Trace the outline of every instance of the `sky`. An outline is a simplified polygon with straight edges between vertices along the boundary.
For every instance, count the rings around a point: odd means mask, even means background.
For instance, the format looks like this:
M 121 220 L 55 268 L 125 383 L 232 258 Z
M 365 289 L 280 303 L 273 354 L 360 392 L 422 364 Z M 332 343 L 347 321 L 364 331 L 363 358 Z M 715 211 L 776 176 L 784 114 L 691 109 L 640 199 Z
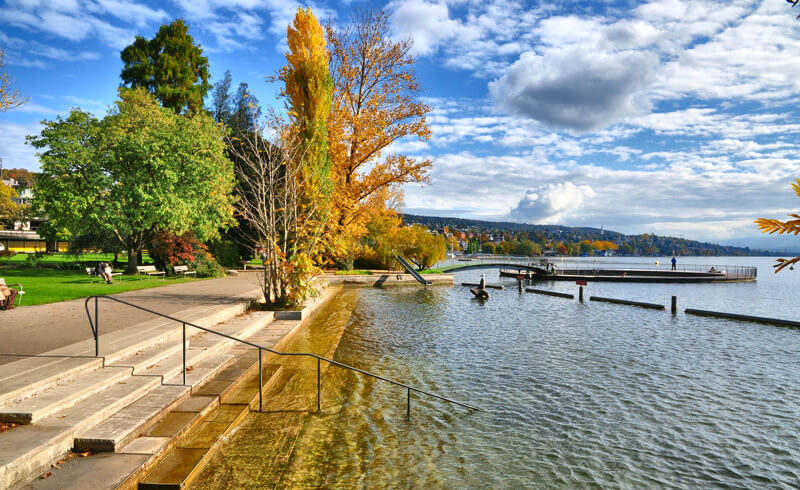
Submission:
M 753 220 L 759 217 L 784 218 L 799 207 L 790 183 L 800 176 L 800 143 L 796 138 L 800 81 L 800 21 L 785 0 L 529 1 L 503 0 L 416 0 L 398 1 L 321 0 L 302 4 L 289 0 L 4 0 L 0 5 L 0 45 L 6 52 L 6 67 L 29 100 L 22 108 L 0 114 L 0 156 L 5 167 L 39 168 L 35 151 L 25 144 L 25 135 L 38 134 L 41 120 L 64 116 L 75 106 L 102 116 L 115 99 L 122 67 L 118 53 L 138 35 L 152 37 L 160 25 L 181 16 L 190 26 L 189 31 L 209 59 L 213 84 L 229 69 L 235 84 L 245 82 L 263 104 L 278 104 L 275 86 L 265 81 L 284 64 L 286 28 L 298 6 L 310 6 L 321 21 L 345 24 L 354 9 L 383 8 L 389 13 L 395 39 L 413 38 L 416 74 L 433 109 L 427 118 L 433 135 L 429 141 L 401 140 L 389 150 L 435 160 L 428 184 L 406 184 L 403 210 L 409 213 L 532 223 L 600 227 L 625 233 L 652 233 L 741 245 L 794 244 L 799 240 L 762 241 Z

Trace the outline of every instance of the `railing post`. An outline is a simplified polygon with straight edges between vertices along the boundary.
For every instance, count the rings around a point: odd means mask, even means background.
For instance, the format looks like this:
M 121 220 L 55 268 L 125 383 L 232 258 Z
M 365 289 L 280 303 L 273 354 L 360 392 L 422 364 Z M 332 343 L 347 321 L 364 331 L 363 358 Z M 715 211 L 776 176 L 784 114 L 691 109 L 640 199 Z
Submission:
M 99 358 L 99 324 L 98 301 L 99 299 L 96 295 L 95 300 L 95 333 L 94 331 L 95 337 L 95 356 Z
M 263 378 L 262 357 L 262 350 L 259 346 L 258 352 L 259 356 L 259 412 L 263 412 L 263 400 L 262 391 L 263 381 L 262 376 Z
M 410 419 L 410 403 L 411 391 L 409 387 L 407 390 L 407 419 Z
M 183 359 L 183 385 L 186 385 L 186 367 L 187 369 L 186 362 L 186 324 L 184 321 L 182 324 L 183 335 L 182 338 L 183 339 L 182 343 Z
M 317 382 L 318 380 L 317 386 L 318 390 L 317 395 L 317 403 L 318 407 L 317 411 L 320 412 L 321 410 L 321 361 L 319 357 L 317 359 Z

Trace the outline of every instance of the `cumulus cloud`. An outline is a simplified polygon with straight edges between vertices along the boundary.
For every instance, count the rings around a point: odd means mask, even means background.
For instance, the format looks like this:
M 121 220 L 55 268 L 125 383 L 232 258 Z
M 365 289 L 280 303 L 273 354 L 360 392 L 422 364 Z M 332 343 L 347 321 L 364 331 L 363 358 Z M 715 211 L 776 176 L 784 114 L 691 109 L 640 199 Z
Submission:
M 519 202 L 509 213 L 509 218 L 517 221 L 546 224 L 562 222 L 565 218 L 580 208 L 586 199 L 594 197 L 596 193 L 589 185 L 576 185 L 571 182 L 564 182 L 556 184 L 549 184 L 528 190 Z
M 432 2 L 423 0 L 406 0 L 391 2 L 387 7 L 393 11 L 392 20 L 394 29 L 399 33 L 411 35 L 414 41 L 414 51 L 418 54 L 426 55 L 434 52 L 439 45 L 450 40 L 456 40 L 460 43 L 470 43 L 480 36 L 480 27 L 475 25 L 469 26 L 450 18 L 448 7 L 445 3 Z
M 595 53 L 577 49 L 561 52 L 552 52 L 542 55 L 532 52 L 525 53 L 497 80 L 489 84 L 490 94 L 498 105 L 511 113 L 537 120 L 550 127 L 587 131 L 608 126 L 626 117 L 637 115 L 649 109 L 649 103 L 642 93 L 651 85 L 658 60 L 656 56 L 647 52 Z

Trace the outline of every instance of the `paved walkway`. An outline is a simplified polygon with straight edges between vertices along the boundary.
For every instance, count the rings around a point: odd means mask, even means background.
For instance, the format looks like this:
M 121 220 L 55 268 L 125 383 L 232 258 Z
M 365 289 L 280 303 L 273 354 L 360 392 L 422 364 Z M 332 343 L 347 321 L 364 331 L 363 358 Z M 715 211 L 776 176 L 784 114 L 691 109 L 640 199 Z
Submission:
M 7 354 L 40 354 L 84 340 L 93 338 L 84 308 L 85 298 L 65 302 L 17 308 L 9 311 L 0 311 L 0 364 L 16 361 L 20 357 Z M 255 297 L 260 293 L 256 275 L 249 272 L 234 276 L 209 280 L 201 280 L 121 293 L 114 296 L 166 314 L 173 314 L 197 306 L 230 304 L 236 302 L 234 296 L 245 293 Z M 129 327 L 154 318 L 151 314 L 122 304 L 100 300 L 100 329 L 102 334 Z

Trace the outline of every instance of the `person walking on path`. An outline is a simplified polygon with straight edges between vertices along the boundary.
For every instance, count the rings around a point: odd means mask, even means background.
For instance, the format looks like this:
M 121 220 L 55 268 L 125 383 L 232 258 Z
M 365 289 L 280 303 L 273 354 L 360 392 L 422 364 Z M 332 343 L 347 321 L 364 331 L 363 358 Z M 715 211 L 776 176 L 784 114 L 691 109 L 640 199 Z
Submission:
M 676 267 L 677 261 L 675 257 L 673 256 L 671 260 L 672 266 L 672 270 L 675 271 L 676 271 Z

